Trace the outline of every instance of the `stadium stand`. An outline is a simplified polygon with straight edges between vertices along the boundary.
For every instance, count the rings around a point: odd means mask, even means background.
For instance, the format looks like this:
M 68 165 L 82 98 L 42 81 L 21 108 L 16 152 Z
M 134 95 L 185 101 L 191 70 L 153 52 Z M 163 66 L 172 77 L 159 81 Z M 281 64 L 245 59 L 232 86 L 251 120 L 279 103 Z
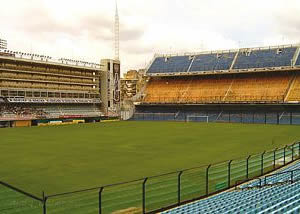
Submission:
M 215 51 L 196 53 L 188 53 L 181 55 L 156 55 L 146 69 L 147 85 L 135 106 L 135 113 L 131 119 L 136 120 L 174 120 L 187 121 L 189 117 L 190 121 L 229 122 L 247 122 L 281 124 L 299 124 L 300 82 L 300 45 L 284 45 L 270 47 L 248 48 L 220 51 Z
M 299 54 L 297 50 L 298 46 L 288 45 L 286 46 L 267 47 L 255 48 L 248 48 L 236 50 L 222 51 L 216 51 L 186 54 L 182 56 L 176 55 L 159 55 L 155 57 L 147 72 L 149 74 L 159 74 L 166 73 L 170 74 L 183 73 L 205 73 L 208 71 L 214 71 L 244 69 L 262 68 L 285 67 L 293 66 L 293 64 L 300 65 L 300 61 L 298 58 L 294 59 L 297 54 Z
M 4 120 L 8 118 L 22 119 L 23 118 L 45 118 L 48 116 L 46 112 L 40 109 L 33 108 L 29 106 L 25 107 L 26 106 L 12 105 L 2 105 L 4 106 L 0 106 L 0 119 Z
M 187 71 L 189 67 L 191 62 L 188 56 L 177 56 L 170 58 L 166 57 L 162 57 L 156 58 L 152 65 L 152 66 L 149 70 L 149 72 L 153 71 L 162 73 L 175 72 L 185 72 Z
M 243 185 L 237 190 L 230 190 L 208 198 L 163 212 L 165 214 L 190 213 L 294 213 L 300 213 L 300 185 L 299 181 L 300 175 L 300 162 L 276 173 L 272 176 L 266 177 L 266 184 L 262 178 L 263 182 L 255 181 L 245 185 Z M 291 177 L 291 170 L 293 173 L 293 177 Z
M 40 119 L 54 119 L 64 117 L 85 118 L 89 119 L 99 117 L 104 114 L 100 111 L 102 102 L 100 98 L 101 94 L 100 81 L 100 65 L 98 64 L 72 60 L 66 59 L 61 59 L 55 60 L 50 57 L 32 55 L 16 52 L 8 55 L 5 51 L 0 50 L 0 121 L 6 121 L 9 125 L 9 121 L 20 120 L 28 120 L 28 121 Z
M 293 81 L 291 85 L 290 94 L 289 92 L 287 100 L 289 101 L 296 102 L 298 102 L 300 99 L 300 75 L 298 74 L 296 74 Z
M 244 102 L 284 102 L 285 94 L 293 77 L 287 73 L 277 73 L 273 74 L 265 73 L 257 73 L 255 74 L 243 74 L 237 75 L 213 76 L 179 77 L 175 79 L 166 78 L 164 79 L 153 79 L 149 82 L 145 92 L 146 94 L 144 102 L 149 103 L 201 103 Z
M 236 54 L 237 53 L 218 53 L 216 54 L 203 54 L 195 56 L 195 58 L 193 62 L 191 63 L 191 67 L 190 72 L 199 71 L 220 70 L 229 70 Z
M 287 66 L 291 66 L 291 62 L 296 51 L 296 47 L 292 47 L 288 48 L 282 48 L 270 49 L 272 48 L 267 49 L 257 50 L 245 49 L 240 51 L 238 55 L 237 59 L 233 67 L 235 69 L 244 69 L 255 68 L 274 67 Z

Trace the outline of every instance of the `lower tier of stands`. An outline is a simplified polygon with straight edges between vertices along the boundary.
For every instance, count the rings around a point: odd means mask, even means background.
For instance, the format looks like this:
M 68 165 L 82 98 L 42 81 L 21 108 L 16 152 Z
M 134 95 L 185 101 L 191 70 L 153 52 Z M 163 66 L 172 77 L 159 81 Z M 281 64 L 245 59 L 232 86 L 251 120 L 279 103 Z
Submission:
M 293 214 L 300 213 L 300 162 L 297 163 L 270 176 L 267 176 L 261 179 L 267 183 L 262 182 L 258 183 L 257 180 L 246 185 L 242 185 L 239 189 L 221 193 L 215 196 L 189 204 L 164 212 L 166 214 L 191 213 L 258 213 L 288 213 Z
M 300 102 L 300 72 L 275 72 L 269 73 L 257 73 L 247 74 L 199 76 L 152 78 L 149 82 L 146 89 L 144 98 L 141 102 L 145 103 L 245 103 L 243 102 L 269 103 Z
M 58 105 L 54 104 L 46 105 L 39 105 L 17 104 L 2 104 L 0 107 L 0 121 L 15 120 L 32 120 L 36 119 L 59 118 L 72 118 L 93 117 L 97 117 L 102 116 L 98 105 L 77 104 L 75 105 Z

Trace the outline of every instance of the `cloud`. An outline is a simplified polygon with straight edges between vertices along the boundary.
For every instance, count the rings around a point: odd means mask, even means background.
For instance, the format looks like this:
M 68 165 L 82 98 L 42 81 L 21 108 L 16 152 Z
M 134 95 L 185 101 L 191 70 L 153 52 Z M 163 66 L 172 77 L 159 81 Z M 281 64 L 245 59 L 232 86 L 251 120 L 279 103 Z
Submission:
M 193 52 L 202 50 L 223 49 L 286 43 L 299 41 L 300 25 L 300 0 L 268 0 L 264 1 L 258 0 L 247 1 L 233 0 L 220 1 L 216 0 L 153 0 L 149 1 L 133 0 L 119 1 L 120 29 L 120 50 L 123 72 L 128 69 L 144 67 L 152 58 L 155 53 L 176 52 Z M 114 1 L 96 0 L 87 0 L 83 2 L 79 0 L 68 1 L 56 0 L 11 0 L 5 2 L 5 9 L 0 13 L 1 36 L 8 40 L 9 49 L 25 51 L 32 51 L 47 55 L 79 58 L 97 62 L 102 58 L 113 58 L 114 49 L 114 18 L 115 6 Z

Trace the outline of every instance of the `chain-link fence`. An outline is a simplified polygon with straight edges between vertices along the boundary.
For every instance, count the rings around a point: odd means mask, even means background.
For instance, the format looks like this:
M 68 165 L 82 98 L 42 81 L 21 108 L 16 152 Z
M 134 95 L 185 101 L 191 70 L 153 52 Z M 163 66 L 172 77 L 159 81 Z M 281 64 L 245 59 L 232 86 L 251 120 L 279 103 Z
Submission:
M 88 189 L 60 194 L 50 195 L 42 195 L 42 197 L 37 197 L 0 181 L 0 212 L 6 214 L 14 213 L 18 212 L 28 214 L 60 214 L 69 213 L 76 214 L 87 213 L 91 214 L 114 213 L 151 213 L 167 209 L 184 203 L 202 198 L 230 188 L 242 183 L 266 174 L 290 163 L 295 160 L 299 159 L 300 149 L 300 142 L 280 148 L 277 148 L 272 151 L 265 151 L 260 154 L 250 155 L 244 158 L 235 160 L 230 160 L 225 162 L 192 168 L 151 177 L 144 178 L 133 181 Z M 300 173 L 290 175 L 296 177 Z
M 300 125 L 300 113 L 294 112 L 268 112 L 264 113 L 264 112 L 259 113 L 255 112 L 200 112 L 196 113 L 188 112 L 179 112 L 173 113 L 140 113 L 138 112 L 133 114 L 131 120 L 140 121 L 174 121 L 197 122 L 210 122 L 237 123 L 260 124 L 270 124 L 293 125 Z

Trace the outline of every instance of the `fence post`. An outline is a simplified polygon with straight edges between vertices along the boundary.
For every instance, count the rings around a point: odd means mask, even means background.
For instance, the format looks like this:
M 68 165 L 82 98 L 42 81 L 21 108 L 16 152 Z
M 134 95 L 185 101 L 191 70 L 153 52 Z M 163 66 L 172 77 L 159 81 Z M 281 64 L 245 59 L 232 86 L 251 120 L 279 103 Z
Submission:
M 291 172 L 291 183 L 293 183 L 293 169 Z
M 264 115 L 265 115 L 265 124 L 267 124 L 267 116 L 266 111 Z
M 277 125 L 279 125 L 279 113 L 277 111 Z
M 248 181 L 249 177 L 249 160 L 251 157 L 251 155 L 249 155 L 246 161 L 246 178 Z
M 209 193 L 209 168 L 211 167 L 211 163 L 210 166 L 209 164 L 206 170 L 206 197 Z
M 47 213 L 46 202 L 47 204 L 47 199 L 48 199 L 45 195 L 44 191 L 43 191 L 42 195 L 43 199 L 43 203 L 42 201 L 43 205 L 43 214 L 46 214 Z
M 266 151 L 264 151 L 261 155 L 261 175 L 263 175 L 264 168 L 263 167 L 264 155 Z
M 99 191 L 98 197 L 99 205 L 99 214 L 103 213 L 102 212 L 102 194 L 104 187 L 101 187 Z
M 293 123 L 293 115 L 291 111 L 290 113 L 290 125 L 294 124 Z
M 228 115 L 229 113 L 229 124 L 231 121 L 231 115 L 229 111 Z
M 232 161 L 231 159 L 228 163 L 228 188 L 230 188 L 231 172 L 231 165 Z
M 300 157 L 300 142 L 298 142 L 298 160 Z
M 276 152 L 278 148 L 275 148 L 273 156 L 273 171 L 275 169 L 276 165 Z
M 145 190 L 147 180 L 149 179 L 147 178 L 145 178 L 143 182 L 143 183 L 142 187 L 143 185 L 143 190 L 142 194 L 144 195 L 142 195 L 143 199 L 143 211 L 142 209 L 143 213 L 144 214 L 146 213 L 146 200 L 145 195 L 146 197 L 145 193 L 146 195 L 146 188 Z
M 294 161 L 294 147 L 295 143 L 293 144 L 292 145 L 292 161 Z
M 286 150 L 287 146 L 285 146 L 284 149 L 284 166 L 286 163 Z
M 183 171 L 180 171 L 178 175 L 178 206 L 180 204 L 181 200 L 181 178 Z

